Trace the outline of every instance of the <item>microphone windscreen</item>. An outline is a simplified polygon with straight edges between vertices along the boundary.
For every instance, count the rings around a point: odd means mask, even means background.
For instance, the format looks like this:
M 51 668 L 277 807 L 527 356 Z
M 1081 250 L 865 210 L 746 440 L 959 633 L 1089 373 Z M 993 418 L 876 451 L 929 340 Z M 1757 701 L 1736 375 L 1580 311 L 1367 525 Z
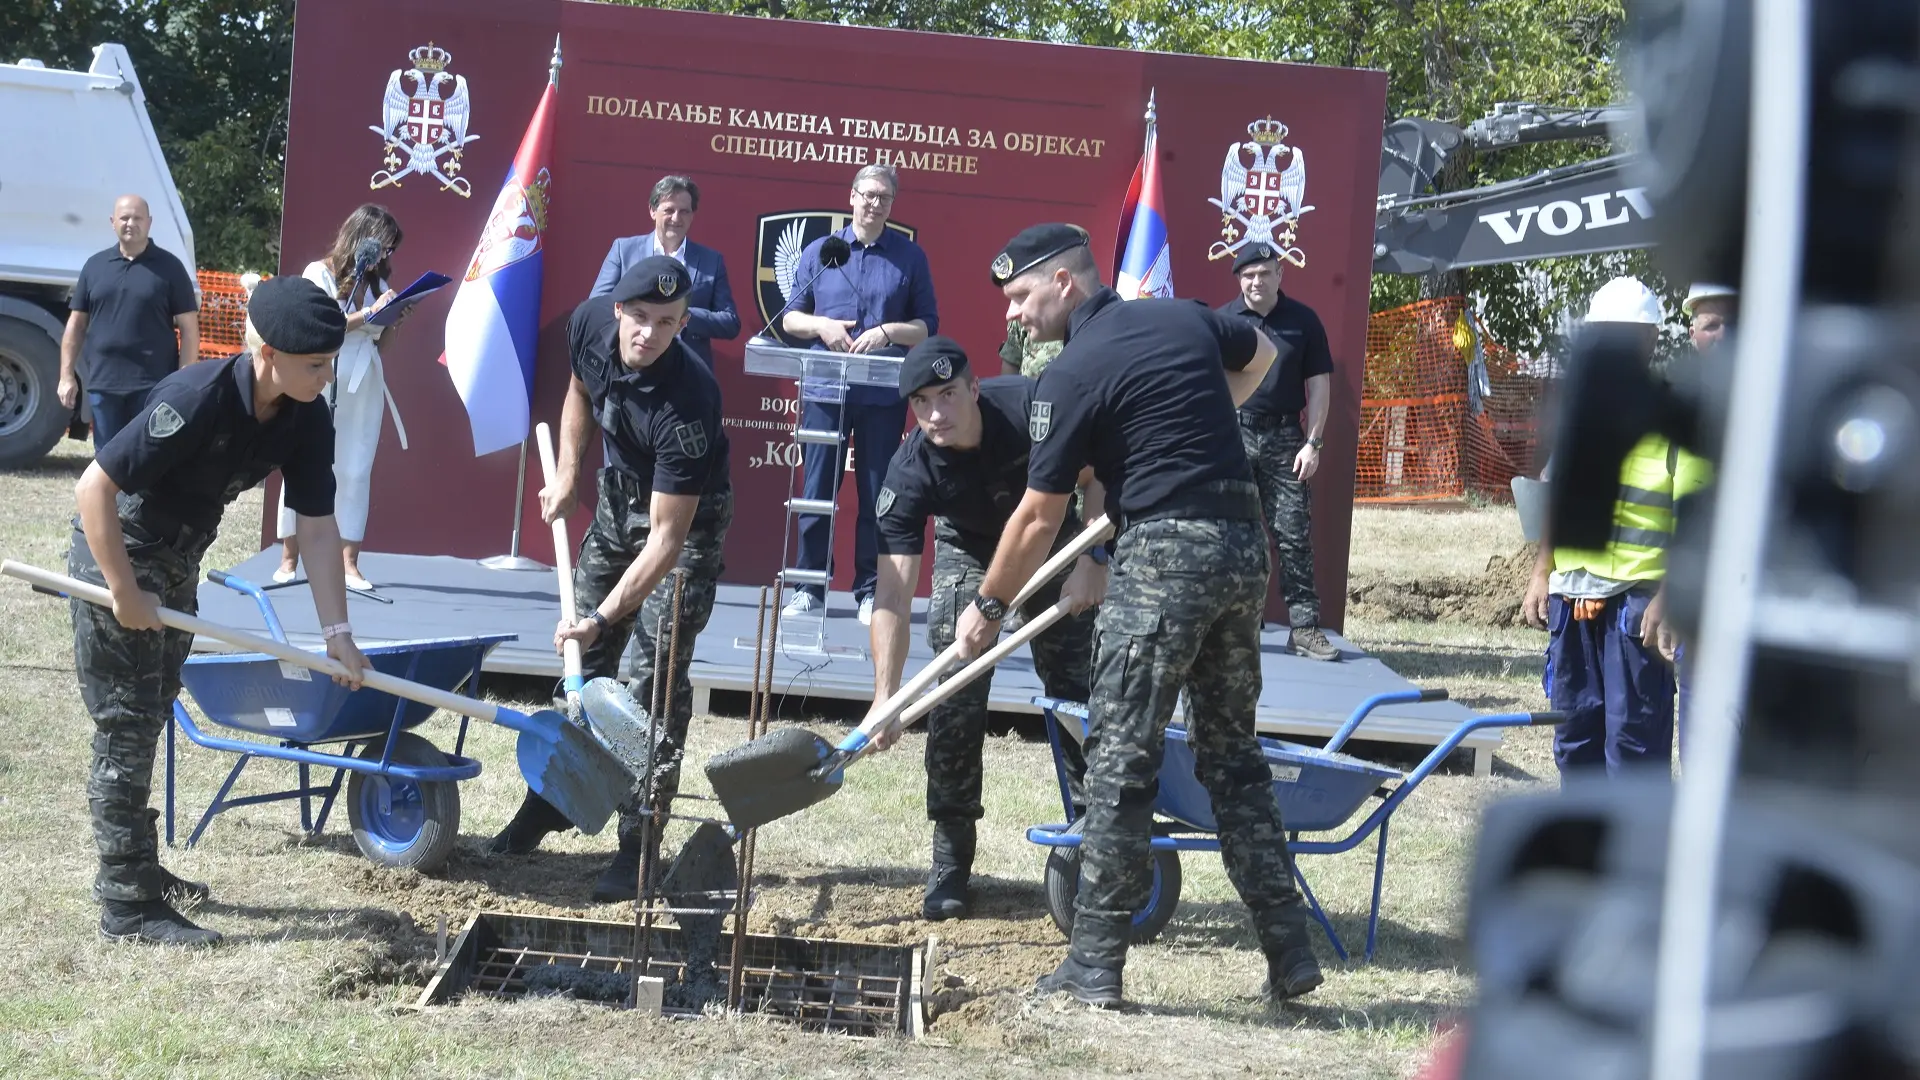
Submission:
M 845 239 L 838 236 L 830 236 L 823 242 L 819 256 L 821 265 L 826 268 L 835 268 L 843 265 L 849 260 L 851 253 L 850 245 Z
M 381 245 L 378 239 L 369 237 L 359 241 L 355 249 L 356 273 L 363 275 L 379 263 L 381 256 Z

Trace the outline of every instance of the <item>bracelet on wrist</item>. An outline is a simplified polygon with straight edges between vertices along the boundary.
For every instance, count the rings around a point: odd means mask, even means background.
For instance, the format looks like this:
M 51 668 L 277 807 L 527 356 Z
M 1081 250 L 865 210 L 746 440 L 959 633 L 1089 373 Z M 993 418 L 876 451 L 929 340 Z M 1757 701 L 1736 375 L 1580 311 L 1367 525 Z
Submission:
M 352 630 L 350 624 L 344 622 L 322 626 L 321 632 L 324 641 L 331 641 L 334 637 L 351 636 Z

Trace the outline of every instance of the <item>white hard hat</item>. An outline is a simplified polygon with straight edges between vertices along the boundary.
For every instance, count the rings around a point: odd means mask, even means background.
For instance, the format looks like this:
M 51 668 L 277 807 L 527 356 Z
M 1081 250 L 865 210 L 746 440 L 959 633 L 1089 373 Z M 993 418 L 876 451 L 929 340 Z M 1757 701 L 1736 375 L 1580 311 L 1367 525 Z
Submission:
M 1688 315 L 1692 315 L 1697 302 L 1704 299 L 1727 298 L 1737 298 L 1738 293 L 1735 287 L 1719 284 L 1695 282 L 1691 285 L 1688 294 L 1682 304 L 1683 311 Z
M 1586 318 L 1587 322 L 1627 323 L 1659 326 L 1664 320 L 1661 303 L 1656 295 L 1645 285 L 1636 278 L 1622 276 L 1607 282 L 1593 295 Z

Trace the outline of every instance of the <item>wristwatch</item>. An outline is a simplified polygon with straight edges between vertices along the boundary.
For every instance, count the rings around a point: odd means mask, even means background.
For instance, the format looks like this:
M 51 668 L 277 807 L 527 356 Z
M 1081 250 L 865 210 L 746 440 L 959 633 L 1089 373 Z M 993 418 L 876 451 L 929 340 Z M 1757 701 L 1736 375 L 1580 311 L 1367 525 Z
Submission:
M 1105 543 L 1095 545 L 1086 553 L 1098 566 L 1107 566 L 1111 555 Z
M 595 623 L 598 628 L 604 632 L 608 627 L 608 620 L 597 608 L 590 612 L 587 618 Z
M 980 593 L 975 598 L 974 605 L 988 620 L 996 622 L 1003 620 L 1007 612 L 1007 603 Z
M 1317 450 L 1322 448 L 1324 444 L 1324 439 L 1320 437 L 1312 437 L 1307 440 L 1307 445 Z

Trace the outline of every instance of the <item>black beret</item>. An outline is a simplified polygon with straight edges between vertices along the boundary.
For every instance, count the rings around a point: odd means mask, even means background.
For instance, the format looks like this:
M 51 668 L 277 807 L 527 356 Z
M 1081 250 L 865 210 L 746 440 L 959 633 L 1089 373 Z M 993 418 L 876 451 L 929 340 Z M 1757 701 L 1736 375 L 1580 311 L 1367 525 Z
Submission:
M 691 279 L 685 267 L 675 259 L 662 255 L 654 255 L 641 260 L 623 275 L 611 294 L 614 302 L 621 303 L 632 301 L 663 303 L 685 298 L 691 287 Z
M 948 337 L 936 335 L 927 338 L 910 348 L 902 363 L 898 393 L 903 399 L 924 388 L 941 384 L 962 377 L 970 371 L 968 357 L 958 342 Z
M 1049 223 L 1029 227 L 1012 238 L 995 258 L 990 269 L 994 286 L 1002 286 L 1044 262 L 1076 247 L 1087 245 L 1089 241 L 1087 231 L 1073 224 Z
M 1267 243 L 1249 243 L 1241 249 L 1232 265 L 1232 272 L 1236 274 L 1247 267 L 1264 261 L 1277 261 L 1280 257 L 1278 251 Z
M 262 281 L 253 291 L 247 302 L 247 317 L 263 341 L 276 350 L 293 355 L 321 355 L 338 353 L 346 332 L 346 319 L 338 302 L 313 282 L 303 277 L 288 275 Z

